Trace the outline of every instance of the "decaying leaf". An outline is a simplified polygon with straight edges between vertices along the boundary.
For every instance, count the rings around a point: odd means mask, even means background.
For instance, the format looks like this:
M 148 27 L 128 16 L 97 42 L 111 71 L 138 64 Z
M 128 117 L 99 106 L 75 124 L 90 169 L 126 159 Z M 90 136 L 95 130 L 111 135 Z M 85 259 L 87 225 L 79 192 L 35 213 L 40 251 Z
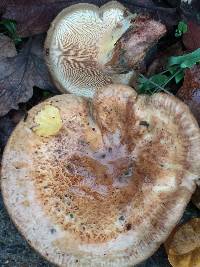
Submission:
M 2 34 L 1 36 L 0 34 L 0 59 L 2 58 L 9 57 L 13 57 L 17 55 L 17 52 L 14 44 L 12 40 L 8 37 Z
M 48 104 L 35 116 L 35 123 L 38 125 L 33 128 L 33 129 L 37 135 L 44 137 L 46 137 L 54 135 L 58 133 L 62 126 L 62 121 L 59 110 L 58 108 Z
M 42 89 L 55 90 L 51 82 L 49 76 L 43 57 L 43 42 L 44 38 L 40 35 L 33 38 L 29 40 L 19 54 L 13 57 L 7 57 L 7 55 L 4 55 L 4 50 L 0 50 L 0 56 L 1 60 L 0 69 L 0 116 L 4 115 L 11 109 L 18 109 L 18 103 L 25 102 L 32 96 L 33 90 L 33 86 L 36 86 Z
M 183 36 L 183 41 L 186 48 L 191 51 L 196 49 L 200 47 L 200 24 L 197 24 L 199 23 L 193 21 L 189 21 L 188 24 L 188 30 Z
M 57 0 L 41 0 L 31 1 L 17 0 L 8 0 L 4 6 L 4 10 L 5 12 L 3 17 L 9 19 L 14 19 L 17 23 L 17 32 L 21 37 L 25 37 L 45 32 L 49 27 L 50 23 L 61 10 L 73 4 L 84 2 L 91 3 L 100 6 L 104 4 L 110 0 L 65 0 L 61 1 Z M 128 0 L 117 0 L 134 12 L 137 11 L 141 11 L 150 13 L 168 25 L 175 25 L 179 20 L 176 8 L 167 8 L 156 6 L 152 0 L 136 0 L 132 1 Z M 1 10 L 1 3 L 0 8 Z
M 200 65 L 196 65 L 191 69 L 187 69 L 185 72 L 184 82 L 182 87 L 178 90 L 177 94 L 177 98 L 178 97 L 188 105 L 196 118 L 200 126 Z
M 199 267 L 200 265 L 200 218 L 194 218 L 187 222 L 187 223 L 180 226 L 172 232 L 171 236 L 169 238 L 165 244 L 166 249 L 168 256 L 169 261 L 172 266 L 175 267 Z

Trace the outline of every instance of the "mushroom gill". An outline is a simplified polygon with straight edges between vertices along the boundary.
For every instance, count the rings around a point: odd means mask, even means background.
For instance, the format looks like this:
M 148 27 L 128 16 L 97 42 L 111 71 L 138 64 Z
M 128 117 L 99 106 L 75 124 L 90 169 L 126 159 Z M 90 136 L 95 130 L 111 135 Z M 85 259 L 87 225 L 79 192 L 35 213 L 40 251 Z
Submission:
M 48 67 L 54 82 L 58 89 L 63 92 L 70 92 L 79 95 L 89 97 L 93 97 L 95 90 L 113 82 L 118 83 L 131 84 L 135 76 L 134 70 L 141 62 L 144 58 L 149 48 L 155 43 L 165 34 L 166 30 L 164 25 L 146 16 L 133 14 L 128 11 L 124 6 L 114 0 L 100 7 L 90 4 L 84 3 L 73 5 L 65 9 L 54 19 L 48 32 L 45 44 L 45 56 Z

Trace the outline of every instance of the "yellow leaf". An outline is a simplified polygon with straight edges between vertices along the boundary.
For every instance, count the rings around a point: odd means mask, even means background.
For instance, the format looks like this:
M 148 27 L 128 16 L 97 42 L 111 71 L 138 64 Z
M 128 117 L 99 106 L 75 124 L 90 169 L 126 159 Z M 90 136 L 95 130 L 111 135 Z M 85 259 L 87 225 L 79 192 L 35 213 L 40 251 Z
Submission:
M 191 258 L 192 256 L 190 252 L 189 254 L 183 255 L 176 255 L 170 254 L 168 255 L 168 259 L 170 263 L 173 267 L 188 267 L 190 266 Z
M 173 267 L 200 267 L 200 218 L 195 218 L 184 224 L 178 227 L 173 232 L 165 244 L 166 250 L 168 254 L 168 258 L 170 263 Z
M 62 126 L 62 122 L 60 114 L 59 109 L 51 105 L 48 104 L 44 106 L 44 107 L 35 117 L 35 123 L 38 125 L 33 129 L 37 135 L 41 136 L 46 137 L 50 136 L 55 135 L 58 133 Z

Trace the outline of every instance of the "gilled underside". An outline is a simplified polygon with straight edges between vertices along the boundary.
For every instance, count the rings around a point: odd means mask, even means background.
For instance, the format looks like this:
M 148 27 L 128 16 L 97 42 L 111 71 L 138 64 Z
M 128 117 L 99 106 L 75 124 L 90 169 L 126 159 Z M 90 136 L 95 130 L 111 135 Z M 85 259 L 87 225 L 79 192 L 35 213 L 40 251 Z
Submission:
M 72 95 L 56 96 L 33 108 L 25 122 L 21 122 L 14 132 L 8 144 L 3 158 L 2 187 L 5 204 L 14 221 L 33 247 L 54 263 L 63 266 L 128 266 L 138 263 L 150 256 L 166 238 L 179 219 L 195 188 L 195 182 L 199 175 L 200 169 L 199 159 L 200 139 L 199 128 L 186 106 L 172 96 L 156 94 L 151 97 L 147 96 L 137 96 L 135 91 L 126 86 L 114 85 L 105 88 L 96 96 L 92 103 Z M 62 119 L 62 127 L 57 135 L 48 137 L 41 137 L 34 132 L 35 122 L 35 117 L 47 104 L 58 108 Z
M 65 9 L 56 17 L 48 31 L 45 43 L 45 58 L 54 82 L 58 89 L 65 93 L 67 91 L 75 94 L 92 98 L 94 96 L 95 90 L 112 83 L 132 84 L 134 76 L 134 69 L 140 65 L 149 49 L 165 34 L 166 28 L 163 24 L 148 17 L 130 13 L 124 6 L 114 0 L 100 7 L 90 4 L 79 4 L 73 5 Z

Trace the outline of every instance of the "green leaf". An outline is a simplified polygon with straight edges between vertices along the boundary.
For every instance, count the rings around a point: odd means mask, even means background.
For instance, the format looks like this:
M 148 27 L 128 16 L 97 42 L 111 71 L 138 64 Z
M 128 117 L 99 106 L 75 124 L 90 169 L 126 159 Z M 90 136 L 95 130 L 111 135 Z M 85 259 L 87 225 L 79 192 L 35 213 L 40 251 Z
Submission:
M 198 61 L 195 59 L 191 59 L 193 60 L 187 60 L 183 62 L 180 66 L 180 67 L 184 69 L 185 68 L 190 68 L 194 66 L 195 64 L 199 62 L 199 59 Z
M 181 37 L 182 36 L 182 32 L 181 32 L 178 30 L 176 30 L 175 33 L 175 37 Z
M 168 64 L 169 66 L 178 65 L 182 68 L 190 68 L 197 63 L 200 62 L 200 48 L 198 48 L 198 49 L 190 53 L 186 54 L 182 56 L 171 57 L 169 60 Z
M 52 93 L 49 91 L 44 90 L 42 93 L 43 97 L 48 98 L 52 96 Z
M 182 33 L 186 33 L 188 29 L 188 28 L 187 24 L 183 21 L 180 21 L 178 25 L 178 30 L 182 32 Z
M 168 80 L 168 76 L 163 74 L 156 74 L 149 78 L 144 77 L 146 76 L 140 76 L 138 82 L 139 80 L 139 85 L 140 93 L 154 93 L 152 92 L 158 88 L 158 87 L 162 87 L 167 81 Z
M 168 68 L 161 73 L 154 75 L 149 78 L 148 78 L 141 74 L 139 80 L 139 93 L 150 93 L 150 94 L 154 93 L 158 91 L 164 91 L 169 93 L 170 89 L 165 87 L 173 80 L 178 84 L 184 77 L 184 72 L 186 68 L 190 68 L 194 66 L 196 64 L 200 62 L 200 48 L 190 53 L 180 56 L 174 56 L 170 58 L 169 57 Z
M 161 74 L 158 74 L 154 75 L 149 79 L 158 85 L 163 86 L 161 85 L 165 84 L 168 79 L 168 76 L 166 75 Z
M 184 71 L 177 73 L 176 77 L 175 75 L 175 81 L 177 85 L 184 77 Z
M 184 21 L 180 21 L 176 30 L 175 35 L 177 37 L 183 36 L 181 35 L 185 33 L 188 31 L 188 27 L 186 23 Z
M 17 44 L 23 40 L 17 35 L 16 28 L 16 22 L 14 20 L 6 19 L 2 19 L 4 20 L 0 21 L 0 25 L 3 25 L 5 29 L 7 32 L 7 33 L 14 42 L 16 44 Z
M 171 75 L 173 75 L 177 72 L 178 68 L 177 66 L 171 66 L 168 68 L 168 72 L 169 71 Z
M 16 22 L 12 20 L 7 19 L 3 19 L 4 20 L 0 21 L 0 24 L 4 26 L 9 32 L 10 33 L 15 33 L 16 31 Z

